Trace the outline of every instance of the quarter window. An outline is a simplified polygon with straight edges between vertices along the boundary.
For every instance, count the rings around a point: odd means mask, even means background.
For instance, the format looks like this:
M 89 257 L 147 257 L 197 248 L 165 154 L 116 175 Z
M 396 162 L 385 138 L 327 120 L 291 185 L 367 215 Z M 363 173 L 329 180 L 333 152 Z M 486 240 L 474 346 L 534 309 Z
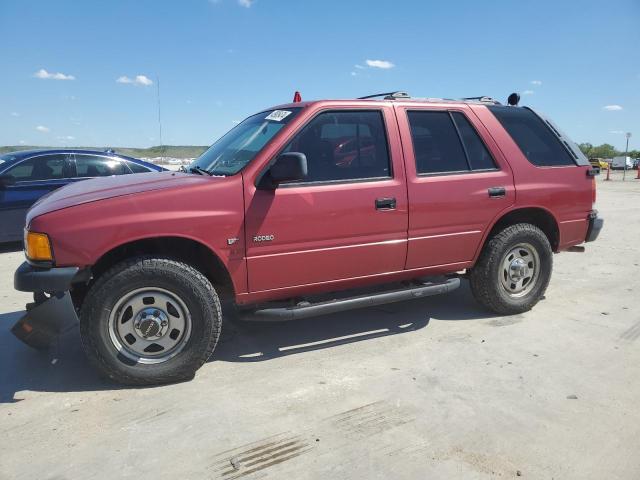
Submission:
M 516 143 L 529 162 L 537 166 L 558 166 L 575 165 L 574 160 L 557 137 L 537 115 L 527 108 L 520 108 L 501 106 L 488 107 Z
M 487 170 L 496 168 L 494 161 L 478 134 L 462 112 L 452 112 L 451 114 L 455 122 L 463 142 L 468 159 L 472 170 Z
M 313 182 L 387 178 L 391 177 L 391 170 L 384 122 L 381 111 L 335 111 L 322 113 L 313 119 L 287 146 L 284 151 L 305 153 L 308 165 L 308 176 L 305 182 Z
M 150 171 L 147 167 L 138 164 L 134 162 L 126 162 L 127 165 L 132 172 L 133 173 L 146 173 Z
M 44 155 L 25 160 L 7 171 L 6 174 L 10 175 L 17 181 L 34 181 L 60 179 L 64 178 L 64 167 L 66 155 Z

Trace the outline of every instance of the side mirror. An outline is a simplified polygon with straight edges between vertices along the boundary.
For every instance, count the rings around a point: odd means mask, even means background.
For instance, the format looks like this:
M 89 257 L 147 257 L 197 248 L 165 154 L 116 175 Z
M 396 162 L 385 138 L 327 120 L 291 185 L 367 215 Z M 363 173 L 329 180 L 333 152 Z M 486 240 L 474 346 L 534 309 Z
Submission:
M 1 176 L 0 174 L 0 189 L 15 184 L 15 178 L 11 175 L 6 174 L 2 174 Z
M 279 184 L 283 182 L 304 180 L 307 176 L 308 171 L 307 166 L 307 160 L 305 154 L 297 152 L 288 152 L 280 155 L 266 173 L 261 180 L 259 186 L 264 189 L 275 188 Z

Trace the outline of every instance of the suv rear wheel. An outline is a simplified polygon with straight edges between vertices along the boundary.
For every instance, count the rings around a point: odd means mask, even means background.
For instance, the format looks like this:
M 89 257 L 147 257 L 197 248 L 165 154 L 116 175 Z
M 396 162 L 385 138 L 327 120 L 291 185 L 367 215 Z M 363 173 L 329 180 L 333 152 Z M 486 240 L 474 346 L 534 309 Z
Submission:
M 103 374 L 118 382 L 133 385 L 158 384 L 190 379 L 212 353 L 220 336 L 222 319 L 219 299 L 210 281 L 190 265 L 167 258 L 140 257 L 118 264 L 100 276 L 88 292 L 80 312 L 80 333 L 85 353 Z
M 482 251 L 480 257 L 470 273 L 470 283 L 473 294 L 477 301 L 487 308 L 503 315 L 515 314 L 530 310 L 542 297 L 548 285 L 552 270 L 552 250 L 546 235 L 537 227 L 530 224 L 522 223 L 509 226 L 489 239 Z

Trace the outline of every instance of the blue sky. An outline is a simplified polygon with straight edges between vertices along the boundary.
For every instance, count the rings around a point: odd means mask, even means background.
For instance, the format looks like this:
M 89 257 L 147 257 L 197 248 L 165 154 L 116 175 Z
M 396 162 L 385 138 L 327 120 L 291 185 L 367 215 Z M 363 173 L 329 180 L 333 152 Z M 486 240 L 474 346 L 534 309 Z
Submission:
M 113 0 L 109 1 L 45 0 L 0 0 L 0 18 L 0 145 L 150 146 L 159 144 L 156 82 L 160 78 L 164 144 L 209 144 L 247 115 L 272 105 L 290 101 L 295 90 L 300 90 L 304 99 L 347 98 L 391 90 L 406 90 L 414 96 L 447 97 L 489 95 L 503 101 L 512 90 L 522 92 L 522 104 L 531 105 L 549 115 L 578 142 L 609 143 L 623 149 L 625 131 L 634 132 L 630 147 L 640 145 L 640 0 L 580 1 L 503 1 L 237 0 Z

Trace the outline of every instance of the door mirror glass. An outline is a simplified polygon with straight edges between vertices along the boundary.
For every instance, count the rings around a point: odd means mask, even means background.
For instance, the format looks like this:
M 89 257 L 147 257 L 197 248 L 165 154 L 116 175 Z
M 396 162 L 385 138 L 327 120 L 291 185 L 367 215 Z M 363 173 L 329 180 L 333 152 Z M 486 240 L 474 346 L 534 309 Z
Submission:
M 263 179 L 260 183 L 262 188 L 276 188 L 278 184 L 285 182 L 298 181 L 304 180 L 307 176 L 307 160 L 305 154 L 297 152 L 288 152 L 280 155 L 269 169 Z

